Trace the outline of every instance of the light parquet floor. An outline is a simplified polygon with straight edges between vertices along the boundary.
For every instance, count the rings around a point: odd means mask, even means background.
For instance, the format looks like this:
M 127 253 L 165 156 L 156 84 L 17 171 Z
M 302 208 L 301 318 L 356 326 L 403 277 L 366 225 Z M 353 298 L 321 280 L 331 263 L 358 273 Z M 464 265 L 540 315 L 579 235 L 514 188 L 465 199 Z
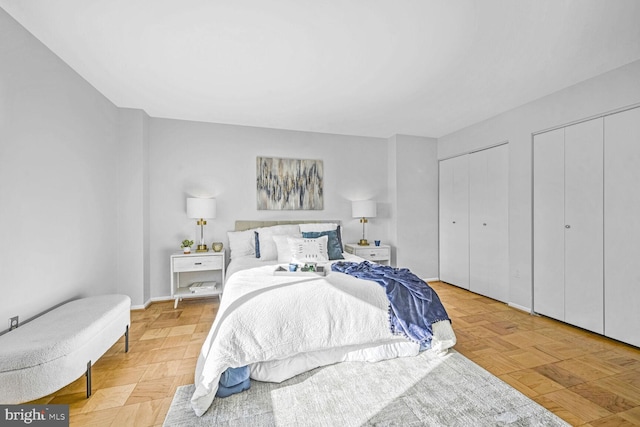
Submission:
M 431 283 L 441 298 L 452 320 L 458 340 L 456 350 L 571 424 L 577 426 L 640 426 L 640 349 L 571 326 L 545 317 L 534 316 L 496 301 L 441 282 Z
M 617 342 L 547 318 L 534 316 L 496 301 L 441 282 L 430 283 L 440 296 L 452 319 L 458 342 L 455 349 L 570 423 L 577 426 L 640 426 L 640 349 Z M 217 312 L 218 299 L 183 300 L 175 311 L 172 301 L 153 303 L 147 310 L 133 311 L 130 338 L 130 352 L 125 354 L 123 338 L 93 366 L 93 394 L 90 399 L 85 399 L 85 381 L 84 376 L 59 391 L 35 402 L 69 404 L 71 426 L 131 426 L 140 427 L 161 426 L 177 387 L 192 383 L 197 355 Z
M 86 380 L 84 376 L 55 393 L 33 403 L 70 404 L 70 426 L 95 426 L 134 427 L 161 426 L 163 422 L 177 387 L 193 383 L 197 355 L 215 317 L 219 303 L 217 298 L 182 300 L 174 311 L 173 301 L 152 303 L 146 310 L 136 310 L 131 312 L 130 340 L 129 353 L 124 353 L 124 337 L 92 366 L 92 396 L 86 400 Z

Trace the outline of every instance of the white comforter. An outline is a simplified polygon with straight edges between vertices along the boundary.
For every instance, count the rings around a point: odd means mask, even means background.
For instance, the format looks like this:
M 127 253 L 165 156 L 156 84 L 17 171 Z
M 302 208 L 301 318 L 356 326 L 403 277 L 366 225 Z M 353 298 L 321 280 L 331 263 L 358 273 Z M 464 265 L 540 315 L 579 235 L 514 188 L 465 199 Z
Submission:
M 225 286 L 220 308 L 199 356 L 195 376 L 196 389 L 190 401 L 197 416 L 204 414 L 214 400 L 221 374 L 228 368 L 252 365 L 252 379 L 262 362 L 277 364 L 296 355 L 319 355 L 329 349 L 347 349 L 348 356 L 340 360 L 372 360 L 371 354 L 361 349 L 378 346 L 385 355 L 372 357 L 376 359 L 418 354 L 419 345 L 390 334 L 388 320 L 388 302 L 383 288 L 376 283 L 329 271 L 326 277 L 295 277 L 274 275 L 274 264 L 237 272 L 230 277 Z M 445 341 L 433 344 L 442 350 L 455 344 L 455 337 L 448 322 L 443 322 Z M 305 362 L 308 368 L 326 364 L 328 359 L 312 357 L 313 362 Z

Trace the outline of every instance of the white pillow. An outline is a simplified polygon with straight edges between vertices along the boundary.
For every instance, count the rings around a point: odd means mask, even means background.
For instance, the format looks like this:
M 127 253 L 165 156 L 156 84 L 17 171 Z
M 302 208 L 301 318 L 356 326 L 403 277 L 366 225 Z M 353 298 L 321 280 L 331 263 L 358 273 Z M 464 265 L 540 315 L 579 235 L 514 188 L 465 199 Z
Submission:
M 328 236 L 325 235 L 318 238 L 302 238 L 288 237 L 288 241 L 292 259 L 291 261 L 296 263 L 317 262 L 325 262 L 329 261 L 328 250 L 327 248 Z
M 292 255 L 291 250 L 289 246 L 288 238 L 293 237 L 286 235 L 274 235 L 273 239 L 276 245 L 277 251 L 277 261 L 280 263 L 290 263 L 292 259 Z
M 255 256 L 255 236 L 253 230 L 248 230 L 244 231 L 228 231 L 227 233 L 229 242 L 230 258 L 236 258 L 244 256 Z
M 272 236 L 277 235 L 286 235 L 296 237 L 301 237 L 300 229 L 297 223 L 290 225 L 279 225 L 268 227 L 263 227 L 255 229 L 258 234 L 258 239 L 260 258 L 262 260 L 278 260 L 278 255 L 277 248 Z
M 300 232 L 320 232 L 327 231 L 336 230 L 339 224 L 333 223 L 310 223 L 306 224 L 299 224 Z

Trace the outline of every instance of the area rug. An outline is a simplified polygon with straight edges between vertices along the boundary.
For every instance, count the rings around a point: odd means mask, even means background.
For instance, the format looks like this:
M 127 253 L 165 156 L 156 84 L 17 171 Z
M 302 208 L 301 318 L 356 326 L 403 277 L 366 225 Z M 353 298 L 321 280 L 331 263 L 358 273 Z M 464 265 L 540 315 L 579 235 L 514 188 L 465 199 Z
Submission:
M 248 391 L 222 399 L 216 398 L 207 412 L 200 418 L 195 416 L 189 401 L 194 389 L 193 385 L 178 387 L 163 426 L 370 426 L 569 426 L 564 421 L 454 350 L 450 350 L 446 355 L 440 355 L 424 352 L 415 357 L 400 358 L 373 363 L 347 362 L 315 369 L 279 384 L 253 381 Z

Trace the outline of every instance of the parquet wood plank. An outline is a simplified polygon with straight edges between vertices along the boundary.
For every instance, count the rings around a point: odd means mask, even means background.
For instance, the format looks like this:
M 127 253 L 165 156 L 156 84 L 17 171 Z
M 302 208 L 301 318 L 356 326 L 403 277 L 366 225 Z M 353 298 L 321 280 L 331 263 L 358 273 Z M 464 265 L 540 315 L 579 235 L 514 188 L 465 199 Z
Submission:
M 528 387 L 539 395 L 543 395 L 565 388 L 560 384 L 532 369 L 526 369 L 521 371 L 511 372 L 509 376 Z

